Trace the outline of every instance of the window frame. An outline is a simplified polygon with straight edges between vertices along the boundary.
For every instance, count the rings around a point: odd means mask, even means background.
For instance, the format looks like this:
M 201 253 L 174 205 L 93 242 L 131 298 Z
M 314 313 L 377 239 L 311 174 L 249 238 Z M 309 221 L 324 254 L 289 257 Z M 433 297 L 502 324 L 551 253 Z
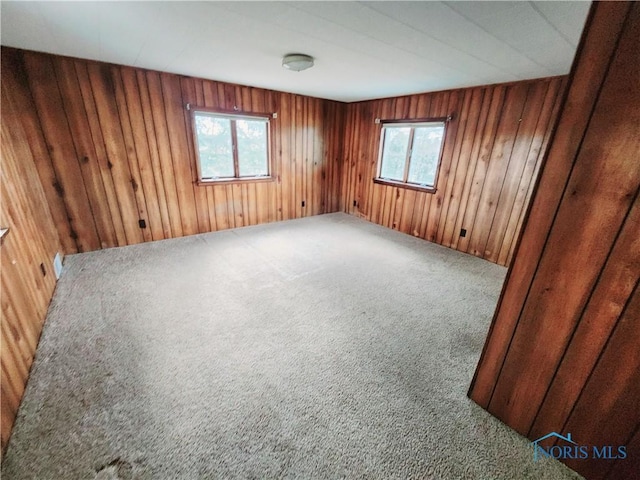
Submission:
M 439 174 L 446 140 L 448 125 L 452 117 L 435 117 L 431 118 L 390 120 L 380 120 L 379 151 L 375 178 L 373 179 L 374 183 L 398 187 L 430 193 L 436 193 Z M 443 135 L 439 153 L 433 185 L 415 183 L 407 181 L 410 168 L 415 128 L 426 124 L 442 124 L 443 128 Z M 398 180 L 381 177 L 385 139 L 385 128 L 393 127 L 398 128 L 407 127 L 411 128 L 407 149 L 403 176 L 403 180 Z
M 199 106 L 189 105 L 191 125 L 197 176 L 196 183 L 202 186 L 220 184 L 247 183 L 268 182 L 274 181 L 271 148 L 272 150 L 271 141 L 272 136 L 271 131 L 271 121 L 275 116 L 270 113 L 244 112 L 236 110 L 226 110 Z M 232 150 L 234 169 L 234 177 L 202 178 L 202 172 L 197 130 L 196 125 L 196 114 L 203 113 L 214 117 L 230 119 L 231 139 Z M 247 120 L 264 120 L 266 124 L 266 139 L 267 171 L 267 175 L 249 176 L 239 176 L 240 168 L 240 161 L 238 153 L 237 132 L 235 122 L 242 119 Z

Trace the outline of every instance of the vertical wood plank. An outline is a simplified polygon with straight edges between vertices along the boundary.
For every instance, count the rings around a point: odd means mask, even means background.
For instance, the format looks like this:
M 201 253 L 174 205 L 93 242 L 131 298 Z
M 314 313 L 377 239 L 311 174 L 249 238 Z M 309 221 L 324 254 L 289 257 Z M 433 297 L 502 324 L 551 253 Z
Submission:
M 628 303 L 598 362 L 585 385 L 582 393 L 564 428 L 572 433 L 576 439 L 586 439 L 586 442 L 601 445 L 626 445 L 640 423 L 640 347 L 640 329 L 637 324 L 640 314 L 640 290 L 637 283 L 635 290 L 631 295 Z M 604 479 L 611 467 L 608 462 L 593 457 L 576 462 L 570 459 L 566 461 L 567 465 L 576 470 L 588 473 L 589 478 Z M 630 450 L 626 459 L 636 466 L 636 473 L 640 463 L 637 450 Z
M 19 116 L 36 115 L 34 110 L 24 112 L 25 105 L 16 101 L 25 98 L 24 84 L 14 83 L 13 71 L 7 83 L 5 75 L 7 57 L 2 53 L 2 118 L 0 128 L 0 147 L 2 151 L 2 167 L 0 171 L 0 223 L 10 229 L 0 248 L 0 288 L 2 292 L 0 296 L 0 401 L 0 435 L 2 450 L 7 445 L 28 377 L 47 309 L 56 283 L 52 262 L 54 255 L 62 250 L 59 233 L 48 205 L 46 192 L 40 182 L 36 161 L 28 140 L 34 136 L 26 134 L 25 126 L 37 126 L 36 118 L 22 122 Z M 15 98 L 12 94 L 17 87 L 20 92 Z
M 542 154 L 546 145 L 545 140 L 549 139 L 545 132 L 551 131 L 548 127 L 550 118 L 554 117 L 554 107 L 558 104 L 557 99 L 561 84 L 558 78 L 550 81 L 543 101 L 535 129 L 532 134 L 527 128 L 523 133 L 532 137 L 532 141 L 521 172 L 516 191 L 507 198 L 513 198 L 513 203 L 507 211 L 508 219 L 504 229 L 499 253 L 497 259 L 497 263 L 505 265 L 507 261 L 519 226 L 523 217 L 523 212 L 528 203 L 530 187 L 537 176 L 538 168 L 542 159 Z M 503 202 L 502 209 L 506 210 Z
M 130 124 L 130 132 L 133 148 L 130 155 L 135 157 L 134 164 L 137 168 L 140 184 L 139 188 L 143 190 L 144 194 L 146 210 L 146 217 L 152 240 L 158 240 L 166 238 L 163 226 L 159 197 L 157 192 L 147 135 L 141 101 L 141 93 L 138 87 L 138 79 L 135 70 L 130 68 L 121 68 L 120 72 L 124 96 L 123 100 L 126 102 L 127 114 Z
M 116 100 L 116 89 L 110 66 L 90 62 L 87 66 L 88 74 L 92 89 L 101 132 L 108 160 L 107 165 L 111 174 L 119 205 L 128 245 L 142 242 L 144 238 L 138 223 L 140 212 L 134 190 L 134 179 L 130 169 L 128 153 L 126 148 Z M 143 204 L 143 211 L 146 212 L 146 208 Z
M 631 209 L 585 309 L 582 318 L 564 355 L 537 414 L 529 435 L 536 438 L 561 428 L 574 405 L 612 331 L 640 277 L 640 202 L 637 197 Z
M 24 65 L 22 52 L 11 49 L 2 48 L 2 80 L 0 84 L 3 94 L 3 105 L 18 105 L 22 108 L 3 108 L 1 119 L 12 125 L 19 125 L 24 133 L 24 141 L 28 146 L 35 163 L 40 182 L 46 197 L 51 215 L 59 233 L 60 241 L 65 252 L 72 253 L 77 252 L 77 244 L 72 235 L 72 230 L 67 213 L 67 208 L 57 186 L 59 185 L 32 96 L 29 90 L 29 84 Z
M 167 208 L 171 227 L 172 237 L 178 237 L 183 236 L 184 232 L 182 221 L 178 192 L 173 168 L 173 164 L 164 104 L 163 89 L 161 82 L 160 75 L 155 72 L 146 72 L 146 78 L 147 92 L 149 96 L 149 104 L 154 127 L 154 135 L 157 148 L 158 158 L 165 195 Z
M 141 220 L 148 221 L 147 206 L 146 198 L 144 190 L 144 186 L 141 179 L 140 170 L 137 154 L 134 143 L 132 129 L 128 111 L 127 103 L 119 67 L 113 66 L 111 69 L 111 75 L 114 88 L 116 106 L 117 107 L 124 145 L 124 149 L 128 163 L 131 187 L 133 191 L 137 207 L 137 218 L 138 222 Z M 150 229 L 146 227 L 143 228 L 138 224 L 143 241 L 151 241 L 153 238 Z
M 465 143 L 465 139 L 472 137 L 466 132 L 468 127 L 472 130 L 474 121 L 477 119 L 477 106 L 474 110 L 474 91 L 478 90 L 469 89 L 465 91 L 463 97 L 455 108 L 460 109 L 457 111 L 450 111 L 450 113 L 458 117 L 456 137 L 449 165 L 441 165 L 441 176 L 442 174 L 442 168 L 445 168 L 444 178 L 437 180 L 441 191 L 437 199 L 441 205 L 436 225 L 434 227 L 435 235 L 433 238 L 439 245 L 444 243 L 444 238 L 450 206 L 456 196 L 455 188 L 456 183 L 462 183 L 457 180 L 460 175 L 468 157 L 468 153 L 463 154 L 462 150 Z M 455 219 L 455 215 L 450 215 Z
M 583 39 L 577 57 L 590 58 L 588 62 L 574 61 L 571 77 L 571 86 L 566 95 L 554 137 L 547 153 L 545 163 L 535 195 L 528 209 L 529 214 L 511 267 L 489 333 L 472 385 L 471 398 L 483 407 L 488 405 L 512 335 L 529 289 L 574 160 L 591 115 L 600 86 L 607 71 L 609 60 L 616 45 L 628 8 L 627 4 L 601 3 L 594 9 L 585 29 L 586 35 Z
M 196 167 L 191 159 L 195 159 L 195 148 L 193 140 L 193 133 L 191 129 L 191 116 L 189 110 L 183 107 L 183 118 L 186 135 L 190 172 L 191 184 L 194 185 L 195 207 L 199 233 L 203 233 L 215 230 L 215 223 L 213 229 L 210 222 L 209 205 L 207 195 L 207 187 L 203 186 L 198 186 L 195 182 L 198 180 Z M 180 77 L 180 83 L 182 100 L 185 105 L 189 104 L 193 106 L 199 105 L 196 93 L 195 80 L 188 77 Z
M 606 260 L 618 230 L 640 185 L 640 168 L 630 169 L 626 152 L 633 151 L 640 152 L 640 141 L 632 127 L 640 125 L 640 95 L 628 94 L 634 90 L 629 82 L 634 76 L 625 74 L 623 78 L 615 78 L 616 70 L 612 70 L 608 79 L 616 87 L 605 87 L 601 93 L 555 219 L 547 240 L 547 245 L 563 245 L 571 241 L 572 249 L 545 248 L 520 319 L 519 324 L 489 407 L 490 411 L 503 412 L 507 401 L 509 406 L 505 419 L 520 431 L 527 432 L 532 422 L 536 406 L 542 401 L 539 384 L 547 384 L 557 365 L 559 355 L 564 348 L 584 306 L 585 299 Z M 514 391 L 516 384 L 514 375 L 524 375 L 521 366 L 535 357 L 535 372 L 527 386 Z M 543 344 L 530 348 L 530 339 L 539 336 L 550 339 Z M 538 321 L 540 317 L 550 319 L 545 322 Z
M 87 195 L 95 222 L 97 232 L 102 248 L 118 246 L 114 224 L 111 216 L 97 156 L 90 133 L 86 127 L 88 120 L 83 103 L 78 102 L 77 98 L 80 88 L 73 60 L 65 58 L 55 58 L 53 63 L 64 110 L 80 168 Z
M 481 204 L 481 198 L 485 183 L 492 178 L 487 179 L 491 155 L 496 137 L 496 133 L 506 98 L 506 87 L 502 86 L 498 86 L 493 89 L 491 101 L 483 133 L 475 169 L 472 183 L 461 227 L 466 229 L 467 233 L 466 237 L 460 238 L 457 248 L 462 251 L 471 253 L 472 248 L 470 244 L 476 222 L 476 217 Z
M 280 104 L 277 95 L 271 91 L 265 91 L 265 102 L 266 110 L 272 114 L 277 113 L 277 118 L 272 118 L 271 127 L 271 144 L 272 164 L 274 181 L 270 186 L 270 203 L 271 207 L 269 215 L 269 221 L 275 221 L 282 220 L 282 197 L 281 192 L 282 184 L 281 180 L 282 164 L 281 127 L 280 114 Z
M 118 246 L 123 246 L 128 244 L 120 207 L 108 158 L 100 125 L 92 88 L 86 64 L 87 63 L 76 61 L 74 63 L 76 74 L 78 80 L 83 107 L 86 113 L 87 121 L 85 128 L 88 127 L 96 157 L 99 173 L 103 184 L 110 217 L 114 229 L 114 233 Z
M 180 87 L 179 77 L 169 74 L 161 74 L 160 76 L 167 126 L 170 151 L 173 167 L 174 177 L 180 209 L 183 231 L 183 235 L 191 235 L 199 232 L 198 219 L 195 205 L 194 180 L 191 169 L 191 160 L 188 155 L 187 136 L 184 123 L 184 104 Z
M 454 174 L 449 177 L 452 179 L 452 185 L 445 194 L 445 207 L 443 207 L 437 237 L 438 242 L 446 246 L 452 246 L 454 237 L 458 236 L 454 229 L 458 212 L 462 198 L 462 194 L 465 184 L 471 158 L 471 153 L 480 116 L 480 111 L 484 97 L 484 89 L 477 88 L 470 91 L 470 103 L 468 113 L 464 113 L 464 125 L 463 132 L 461 136 L 460 146 L 456 155 L 456 164 Z
M 92 212 L 69 128 L 63 106 L 51 58 L 36 54 L 29 53 L 24 56 L 25 65 L 28 71 L 30 87 L 56 174 L 57 190 L 64 200 L 71 228 L 71 235 L 77 242 L 79 251 L 88 251 L 97 249 L 101 247 Z
M 172 230 L 167 195 L 165 189 L 165 184 L 156 135 L 155 125 L 146 74 L 139 70 L 135 72 L 139 94 L 140 106 L 148 148 L 149 158 L 149 169 L 153 177 L 153 182 L 155 189 L 162 229 L 162 238 L 171 238 L 175 235 Z M 147 179 L 147 183 L 151 184 L 151 179 Z M 144 140 L 141 137 L 140 142 L 144 144 Z M 153 187 L 149 186 L 150 191 L 153 192 Z M 143 132 L 135 132 L 140 136 Z M 136 112 L 135 118 L 141 112 Z M 146 159 L 140 160 L 144 163 Z M 137 127 L 140 128 L 139 122 Z
M 512 150 L 510 154 L 505 175 L 497 202 L 495 214 L 490 225 L 490 230 L 484 250 L 484 257 L 493 262 L 497 262 L 502 245 L 505 239 L 505 235 L 510 216 L 514 209 L 514 205 L 517 195 L 517 189 L 522 179 L 523 172 L 535 138 L 543 139 L 543 132 L 536 137 L 535 132 L 548 88 L 548 84 L 539 83 L 530 85 L 523 111 L 520 117 L 517 133 Z
M 638 241 L 639 218 L 640 168 L 632 159 L 640 157 L 640 92 L 637 88 L 640 66 L 635 60 L 640 46 L 640 5 L 634 2 L 594 3 L 574 64 L 562 113 L 554 133 L 508 277 L 469 395 L 517 431 L 532 438 L 549 430 L 571 434 L 581 446 L 626 445 L 632 449 L 625 460 L 615 462 L 597 458 L 562 460 L 588 479 L 616 478 L 617 473 L 639 470 L 637 431 L 640 424 L 640 331 L 637 327 L 640 316 L 640 245 Z
M 487 175 L 489 182 L 485 182 L 480 198 L 478 210 L 473 224 L 468 252 L 478 256 L 488 256 L 494 253 L 486 250 L 488 240 L 493 222 L 512 153 L 521 123 L 522 114 L 527 96 L 528 86 L 520 84 L 509 87 L 506 94 L 505 107 L 501 114 L 492 151 L 488 162 Z

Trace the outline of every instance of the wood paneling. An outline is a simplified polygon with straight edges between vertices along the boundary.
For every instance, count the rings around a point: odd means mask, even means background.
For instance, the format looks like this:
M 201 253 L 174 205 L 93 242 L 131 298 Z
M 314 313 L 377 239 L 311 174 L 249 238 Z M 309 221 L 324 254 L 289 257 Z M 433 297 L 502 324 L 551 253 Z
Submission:
M 425 94 L 356 103 L 347 105 L 345 144 L 345 160 L 341 190 L 341 209 L 376 223 L 505 265 L 510 262 L 523 217 L 523 212 L 528 202 L 564 87 L 565 79 L 559 77 L 549 79 Z M 394 186 L 374 183 L 378 158 L 381 125 L 375 123 L 375 119 L 408 119 L 442 117 L 452 115 L 453 119 L 448 126 L 435 193 L 416 191 Z M 460 237 L 461 228 L 466 230 L 466 237 Z
M 42 149 L 42 142 L 34 142 L 30 145 L 30 138 L 22 127 L 23 104 L 17 104 L 8 91 L 9 83 L 2 81 L 2 112 L 1 135 L 2 167 L 0 171 L 1 196 L 0 207 L 0 226 L 11 228 L 0 245 L 1 279 L 0 354 L 1 376 L 0 390 L 1 408 L 0 432 L 3 450 L 7 443 L 26 383 L 47 309 L 56 284 L 52 261 L 55 255 L 62 248 L 39 178 L 34 158 Z M 33 131 L 31 139 L 41 133 Z M 7 71 L 7 78 L 13 73 Z
M 596 2 L 592 9 L 574 65 L 563 109 L 551 143 L 514 258 L 470 392 L 471 398 L 522 434 L 534 439 L 552 431 L 572 434 L 573 439 L 583 445 L 628 445 L 628 458 L 614 462 L 600 459 L 568 460 L 567 464 L 590 479 L 621 478 L 620 472 L 640 472 L 638 432 L 640 425 L 640 214 L 640 64 L 636 61 L 640 45 L 640 4 L 625 2 Z
M 74 253 L 331 212 L 339 208 L 345 106 L 340 103 L 150 71 L 12 49 L 2 47 L 2 225 L 11 227 L 2 247 L 2 447 L 6 445 L 21 398 L 55 282 L 51 261 L 56 252 Z M 192 133 L 186 103 L 250 112 L 277 112 L 279 117 L 271 121 L 274 182 L 205 186 L 196 185 Z M 147 228 L 138 225 L 144 218 Z
M 35 151 L 38 170 L 65 252 L 72 253 L 137 243 L 337 211 L 339 202 L 345 105 L 332 101 L 108 64 L 3 48 L 2 82 L 7 84 L 7 94 L 27 112 L 19 119 Z M 271 120 L 273 173 L 273 182 L 197 185 L 192 135 L 186 103 L 243 112 L 276 112 L 278 117 Z M 139 220 L 145 220 L 147 228 L 140 228 Z
M 5 48 L 2 63 L 7 66 L 11 95 L 34 114 L 21 119 L 24 127 L 39 149 L 38 169 L 66 253 L 144 242 L 341 210 L 364 218 L 504 265 L 509 263 L 531 191 L 564 82 L 559 78 L 347 104 L 193 78 Z M 278 112 L 278 118 L 272 120 L 272 142 L 273 182 L 197 185 L 192 133 L 186 104 L 250 112 Z M 454 118 L 448 128 L 436 194 L 418 192 L 392 186 L 373 184 L 381 130 L 373 119 L 439 117 L 451 114 Z M 460 229 L 467 229 L 467 237 L 460 237 Z M 140 219 L 145 220 L 147 228 L 139 228 Z

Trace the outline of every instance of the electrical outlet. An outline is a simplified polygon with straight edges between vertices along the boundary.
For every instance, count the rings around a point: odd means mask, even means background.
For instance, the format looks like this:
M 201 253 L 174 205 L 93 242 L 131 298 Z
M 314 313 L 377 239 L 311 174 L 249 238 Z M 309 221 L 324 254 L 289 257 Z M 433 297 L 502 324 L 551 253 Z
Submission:
M 301 202 L 302 207 L 305 207 L 306 203 L 304 200 Z
M 466 237 L 467 231 L 466 229 L 462 228 L 460 231 L 460 237 Z
M 142 229 L 146 228 L 146 221 L 144 219 L 140 219 L 139 222 L 139 227 Z

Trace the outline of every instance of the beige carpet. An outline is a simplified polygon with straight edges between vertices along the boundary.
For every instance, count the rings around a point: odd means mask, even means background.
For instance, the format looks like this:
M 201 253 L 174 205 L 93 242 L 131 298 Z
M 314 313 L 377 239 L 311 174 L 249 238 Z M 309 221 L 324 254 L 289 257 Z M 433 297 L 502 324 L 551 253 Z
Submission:
M 522 479 L 578 478 L 555 460 L 534 463 L 529 443 L 465 397 L 506 271 L 501 267 L 340 213 L 305 219 L 70 256 L 52 302 L 32 374 L 2 468 L 2 479 L 312 479 Z

